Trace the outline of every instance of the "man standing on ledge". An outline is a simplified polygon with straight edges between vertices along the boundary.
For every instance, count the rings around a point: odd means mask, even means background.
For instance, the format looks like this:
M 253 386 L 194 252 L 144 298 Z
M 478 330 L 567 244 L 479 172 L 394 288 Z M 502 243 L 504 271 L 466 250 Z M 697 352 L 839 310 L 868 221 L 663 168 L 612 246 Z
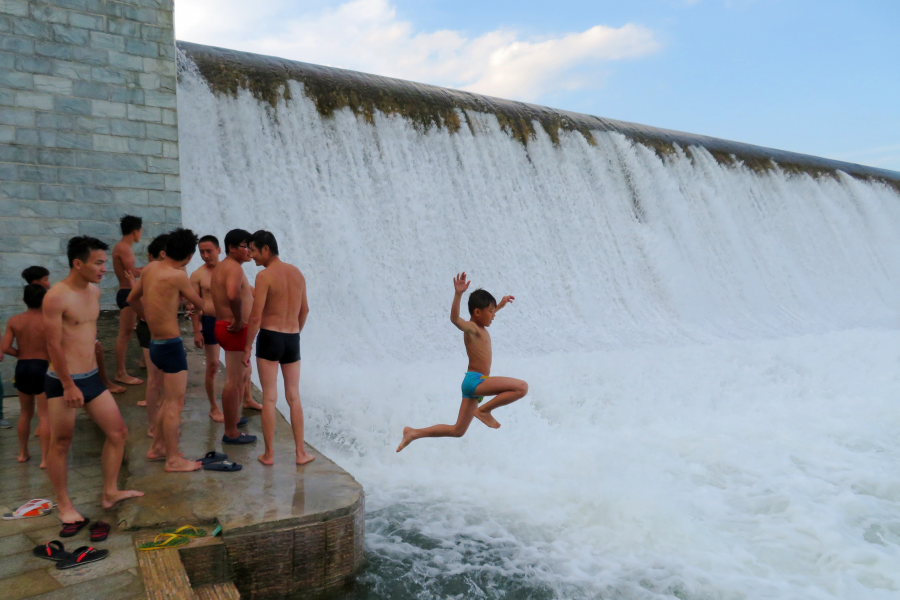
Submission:
M 248 333 L 242 360 L 244 366 L 249 367 L 253 341 L 258 331 L 257 350 L 257 366 L 263 393 L 262 426 L 266 452 L 257 459 L 262 463 L 271 466 L 274 462 L 274 433 L 276 417 L 277 385 L 278 368 L 280 364 L 284 380 L 285 396 L 289 405 L 296 450 L 296 465 L 310 463 L 316 457 L 305 452 L 304 437 L 304 420 L 299 391 L 300 361 L 300 335 L 309 311 L 307 300 L 305 279 L 300 270 L 279 259 L 277 241 L 271 232 L 261 230 L 254 233 L 250 241 L 251 256 L 257 265 L 266 268 L 256 276 L 256 289 L 248 327 Z
M 242 264 L 250 261 L 248 245 L 251 234 L 246 230 L 234 229 L 225 236 L 226 256 L 213 271 L 210 286 L 216 315 L 215 336 L 221 348 L 225 351 L 226 377 L 222 400 L 225 430 L 222 440 L 223 444 L 246 444 L 255 442 L 257 437 L 239 432 L 237 428 L 242 398 L 249 379 L 249 369 L 242 363 L 247 337 L 247 323 L 252 306 L 253 294 L 250 284 L 242 268 Z
M 99 378 L 95 352 L 100 293 L 98 285 L 106 271 L 107 244 L 95 238 L 81 236 L 70 239 L 67 251 L 70 273 L 64 280 L 52 286 L 43 301 L 43 316 L 51 369 L 46 375 L 45 390 L 47 396 L 51 440 L 48 450 L 48 475 L 54 488 L 60 518 L 64 524 L 64 530 L 73 535 L 88 523 L 74 508 L 67 491 L 67 453 L 71 443 L 78 408 L 83 407 L 90 417 L 102 430 L 106 437 L 101 459 L 103 483 L 102 507 L 108 509 L 125 499 L 144 495 L 140 491 L 118 489 L 117 482 L 123 456 L 127 430 L 116 403 Z
M 119 330 L 115 348 L 116 371 L 115 380 L 128 385 L 137 385 L 144 382 L 140 379 L 129 375 L 126 370 L 126 358 L 127 346 L 135 328 L 136 320 L 136 315 L 134 311 L 128 304 L 127 299 L 132 287 L 126 273 L 130 273 L 135 279 L 139 277 L 141 268 L 135 266 L 135 256 L 133 250 L 133 245 L 141 240 L 142 232 L 142 218 L 126 214 L 121 220 L 120 224 L 123 237 L 114 247 L 112 253 L 114 271 L 119 283 L 119 289 L 116 296 L 116 303 L 120 310 L 119 325 Z
M 200 238 L 198 249 L 204 264 L 191 274 L 190 279 L 194 291 L 203 298 L 203 304 L 196 307 L 191 317 L 193 326 L 195 347 L 204 348 L 206 361 L 205 386 L 210 406 L 209 417 L 215 422 L 224 422 L 224 417 L 216 402 L 215 382 L 218 371 L 220 347 L 215 336 L 216 313 L 210 288 L 212 275 L 220 260 L 221 249 L 217 238 L 211 234 Z

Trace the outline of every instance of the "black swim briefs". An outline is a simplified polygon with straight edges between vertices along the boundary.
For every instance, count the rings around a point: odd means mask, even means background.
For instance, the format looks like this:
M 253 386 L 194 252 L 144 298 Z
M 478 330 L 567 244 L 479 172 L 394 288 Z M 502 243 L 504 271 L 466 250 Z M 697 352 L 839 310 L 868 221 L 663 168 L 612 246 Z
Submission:
M 116 303 L 120 310 L 125 308 L 129 306 L 127 299 L 132 289 L 121 289 L 117 291 L 116 298 Z
M 216 318 L 212 315 L 201 315 L 201 330 L 205 346 L 218 345 L 218 342 L 215 335 L 215 328 Z
M 186 354 L 181 336 L 164 340 L 151 340 L 150 345 L 150 358 L 154 365 L 164 373 L 173 374 L 188 370 Z
M 150 349 L 151 335 L 148 324 L 144 320 L 138 319 L 135 331 L 139 344 L 140 348 Z
M 38 395 L 44 393 L 45 389 L 45 378 L 49 365 L 48 361 L 40 359 L 18 359 L 15 369 L 14 386 L 18 391 L 28 395 Z
M 272 331 L 265 329 L 260 329 L 257 340 L 256 353 L 257 358 L 277 362 L 281 364 L 290 364 L 301 360 L 300 349 L 300 333 L 285 333 Z
M 107 390 L 98 373 L 98 369 L 96 368 L 89 372 L 80 374 L 71 374 L 72 379 L 83 395 L 85 404 L 89 403 Z M 45 390 L 48 399 L 53 398 L 62 397 L 64 394 L 63 386 L 56 373 L 48 372 L 45 378 Z

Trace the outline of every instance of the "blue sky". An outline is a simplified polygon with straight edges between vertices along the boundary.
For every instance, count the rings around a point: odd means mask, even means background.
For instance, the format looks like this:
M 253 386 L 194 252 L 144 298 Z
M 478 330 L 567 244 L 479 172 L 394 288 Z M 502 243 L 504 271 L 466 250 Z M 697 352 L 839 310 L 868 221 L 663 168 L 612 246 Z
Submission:
M 357 0 L 326 2 L 287 0 L 176 0 L 176 33 L 180 39 L 459 88 L 601 116 L 855 162 L 900 171 L 900 1 L 845 2 L 798 0 L 664 0 L 535 2 L 528 0 Z

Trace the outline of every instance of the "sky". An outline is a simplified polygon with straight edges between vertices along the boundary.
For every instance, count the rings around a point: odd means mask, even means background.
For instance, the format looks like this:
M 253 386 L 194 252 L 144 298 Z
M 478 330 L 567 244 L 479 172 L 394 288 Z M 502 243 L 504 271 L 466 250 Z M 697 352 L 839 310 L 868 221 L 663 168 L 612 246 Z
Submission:
M 610 118 L 853 162 L 900 171 L 900 0 L 626 0 L 489 0 L 319 0 L 175 0 L 175 23 L 177 39 L 433 84 Z

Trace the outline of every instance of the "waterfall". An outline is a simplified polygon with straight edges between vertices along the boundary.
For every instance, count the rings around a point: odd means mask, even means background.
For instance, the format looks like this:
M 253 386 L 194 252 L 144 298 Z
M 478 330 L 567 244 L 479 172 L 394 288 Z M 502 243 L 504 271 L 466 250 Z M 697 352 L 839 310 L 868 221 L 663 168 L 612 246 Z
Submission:
M 291 80 L 273 103 L 240 87 L 234 95 L 215 93 L 188 57 L 181 55 L 178 106 L 184 224 L 202 235 L 237 228 L 273 230 L 284 257 L 307 277 L 311 312 L 302 340 L 301 388 L 309 441 L 353 473 L 367 489 L 367 569 L 357 597 L 432 598 L 896 598 L 900 590 L 900 486 L 897 482 L 900 370 L 900 196 L 896 184 L 838 170 L 823 172 L 722 160 L 715 148 L 676 142 L 665 152 L 620 131 L 535 127 L 524 142 L 494 112 L 456 107 L 459 128 L 423 125 L 397 112 L 362 114 L 344 106 L 323 117 L 305 81 Z M 455 421 L 466 360 L 461 336 L 449 321 L 453 276 L 462 270 L 492 294 L 517 296 L 493 324 L 494 374 L 527 379 L 531 389 L 526 399 L 494 413 L 503 426 L 495 432 L 475 422 L 463 439 L 421 440 L 395 455 L 402 427 Z

